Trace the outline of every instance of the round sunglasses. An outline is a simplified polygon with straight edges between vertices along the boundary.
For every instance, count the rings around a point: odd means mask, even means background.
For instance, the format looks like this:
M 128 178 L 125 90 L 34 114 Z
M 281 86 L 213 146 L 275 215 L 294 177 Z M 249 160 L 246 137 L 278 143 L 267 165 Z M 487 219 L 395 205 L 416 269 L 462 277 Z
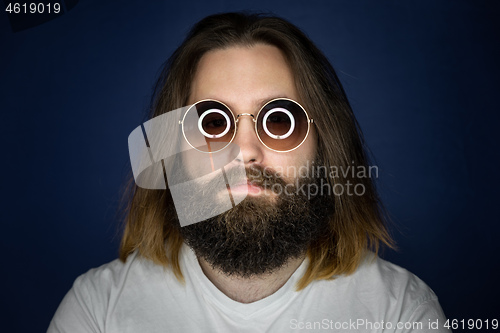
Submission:
M 189 145 L 200 152 L 215 153 L 227 147 L 233 140 L 236 134 L 238 120 L 243 116 L 250 116 L 254 122 L 256 134 L 261 143 L 269 149 L 278 152 L 289 152 L 299 147 L 307 139 L 313 119 L 310 119 L 304 108 L 296 101 L 285 98 L 277 98 L 266 103 L 259 111 L 256 116 L 248 113 L 239 114 L 235 116 L 228 106 L 219 101 L 210 99 L 198 101 L 188 108 L 181 122 L 183 135 Z

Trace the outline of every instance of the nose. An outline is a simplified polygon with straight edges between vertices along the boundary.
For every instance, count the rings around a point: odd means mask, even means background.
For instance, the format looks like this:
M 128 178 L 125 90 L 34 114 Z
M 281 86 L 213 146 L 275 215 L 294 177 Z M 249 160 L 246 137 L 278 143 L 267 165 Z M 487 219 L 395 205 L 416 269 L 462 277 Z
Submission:
M 254 163 L 261 163 L 263 158 L 263 146 L 259 140 L 256 134 L 255 129 L 255 124 L 253 120 L 253 116 L 249 114 L 240 114 L 238 118 L 237 126 L 236 130 L 236 134 L 233 142 L 239 147 L 242 155 L 245 166 L 250 165 Z

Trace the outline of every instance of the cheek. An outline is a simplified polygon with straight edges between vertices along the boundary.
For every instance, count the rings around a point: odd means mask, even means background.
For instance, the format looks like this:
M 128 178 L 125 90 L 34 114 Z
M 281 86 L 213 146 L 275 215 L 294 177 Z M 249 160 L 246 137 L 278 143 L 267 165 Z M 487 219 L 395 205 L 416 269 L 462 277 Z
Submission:
M 304 143 L 298 148 L 289 155 L 286 162 L 289 167 L 288 170 L 285 170 L 285 174 L 287 177 L 292 179 L 305 172 L 309 169 L 314 162 L 317 154 L 316 133 L 310 133 L 308 137 Z
M 290 180 L 295 179 L 301 172 L 305 172 L 307 168 L 311 166 L 315 159 L 317 154 L 317 135 L 313 129 L 309 134 L 305 142 L 299 147 L 297 149 L 287 153 L 279 153 L 267 151 L 265 159 L 263 162 L 264 166 L 271 168 L 275 171 L 283 175 Z
M 292 152 L 273 156 L 274 158 L 267 160 L 269 161 L 266 165 L 274 170 L 280 174 L 282 174 L 287 181 L 291 182 L 299 176 L 299 175 L 308 173 L 308 169 L 312 166 L 315 158 L 315 149 L 305 150 L 307 149 L 301 150 L 302 146 L 296 150 Z M 314 149 L 315 147 L 309 147 Z
M 315 158 L 317 154 L 317 135 L 314 129 L 315 128 L 312 128 L 307 138 L 303 144 L 296 150 L 296 154 L 294 154 L 298 156 L 299 163 L 304 164 L 308 163 L 307 162 L 307 161 L 312 162 Z

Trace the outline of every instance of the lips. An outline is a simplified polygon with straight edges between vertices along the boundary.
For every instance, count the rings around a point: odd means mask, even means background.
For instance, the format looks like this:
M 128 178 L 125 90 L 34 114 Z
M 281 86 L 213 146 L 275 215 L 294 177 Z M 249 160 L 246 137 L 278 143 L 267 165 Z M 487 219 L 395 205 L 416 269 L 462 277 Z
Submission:
M 248 181 L 247 182 L 243 182 L 230 187 L 231 191 L 234 192 L 244 192 L 250 194 L 259 194 L 261 193 L 263 189 L 259 186 L 252 184 L 252 182 Z

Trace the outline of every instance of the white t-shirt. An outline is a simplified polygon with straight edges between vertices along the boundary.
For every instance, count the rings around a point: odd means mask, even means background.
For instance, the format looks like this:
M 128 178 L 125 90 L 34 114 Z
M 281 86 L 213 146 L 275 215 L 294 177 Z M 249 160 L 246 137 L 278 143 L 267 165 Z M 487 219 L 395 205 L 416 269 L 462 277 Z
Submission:
M 321 332 L 325 331 L 352 332 L 447 332 L 442 328 L 445 318 L 435 294 L 424 282 L 406 270 L 379 258 L 365 260 L 354 274 L 330 280 L 314 281 L 301 291 L 296 291 L 295 286 L 307 267 L 307 260 L 298 268 L 284 286 L 273 294 L 261 300 L 248 304 L 240 303 L 229 298 L 213 285 L 203 273 L 193 251 L 184 245 L 181 251 L 180 264 L 186 281 L 185 285 L 178 281 L 171 270 L 155 264 L 134 253 L 123 263 L 117 260 L 90 271 L 79 277 L 63 300 L 51 322 L 48 333 L 62 332 L 67 333 L 100 332 L 112 333 L 219 332 Z M 438 320 L 439 329 L 435 326 Z

